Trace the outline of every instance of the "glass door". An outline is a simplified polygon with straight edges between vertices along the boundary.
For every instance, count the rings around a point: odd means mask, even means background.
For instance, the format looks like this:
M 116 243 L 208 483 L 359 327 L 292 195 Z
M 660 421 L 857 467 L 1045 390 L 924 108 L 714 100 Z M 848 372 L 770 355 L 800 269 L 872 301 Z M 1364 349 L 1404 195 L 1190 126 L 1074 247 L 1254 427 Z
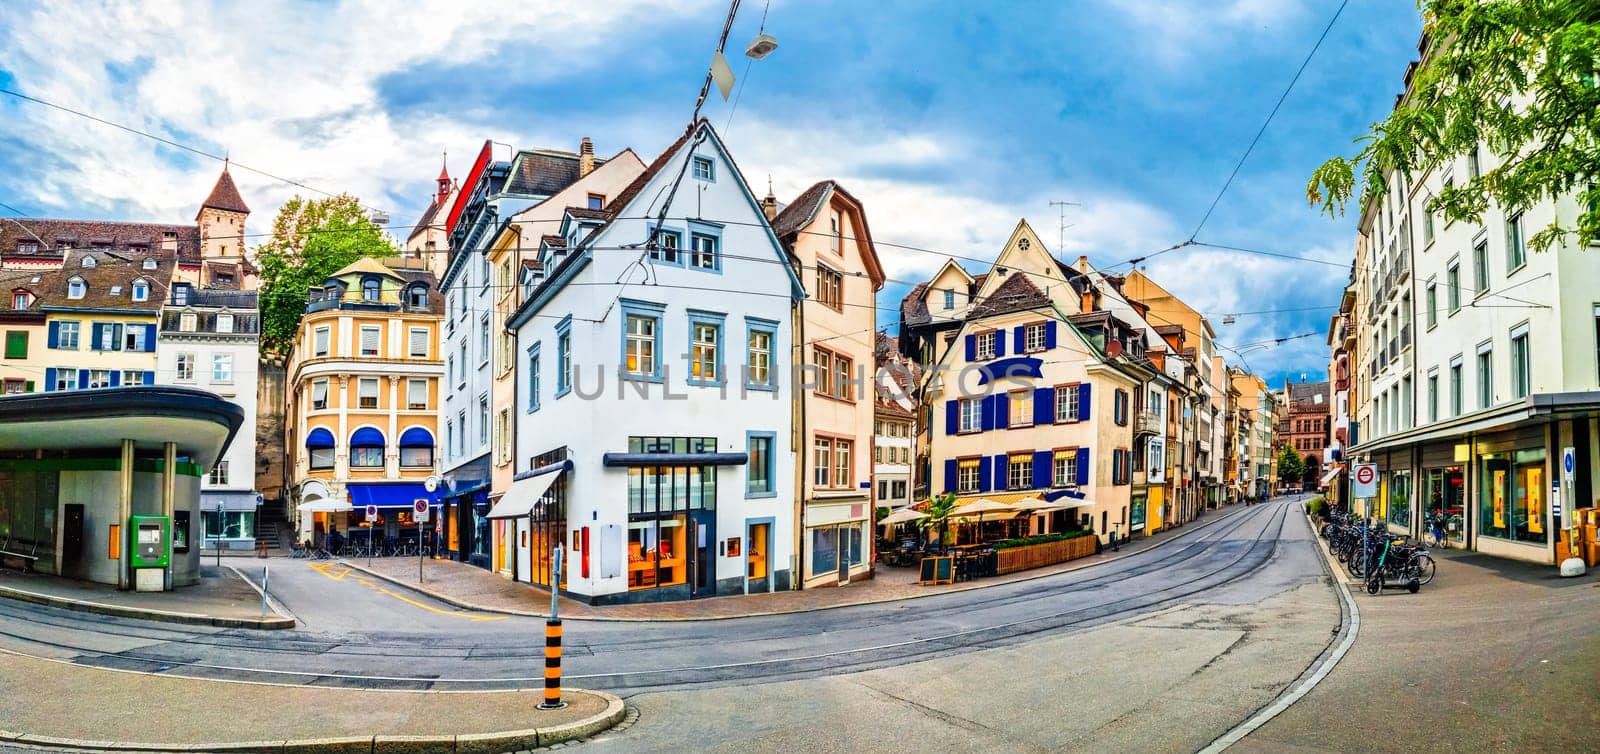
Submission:
M 770 575 L 771 565 L 769 560 L 770 548 L 769 540 L 771 527 L 771 523 L 750 523 L 747 528 L 747 577 L 751 591 L 771 591 Z
M 691 527 L 692 547 L 691 551 L 692 597 L 713 596 L 716 592 L 716 584 L 714 544 L 716 540 L 715 523 L 715 511 L 692 511 L 690 515 Z

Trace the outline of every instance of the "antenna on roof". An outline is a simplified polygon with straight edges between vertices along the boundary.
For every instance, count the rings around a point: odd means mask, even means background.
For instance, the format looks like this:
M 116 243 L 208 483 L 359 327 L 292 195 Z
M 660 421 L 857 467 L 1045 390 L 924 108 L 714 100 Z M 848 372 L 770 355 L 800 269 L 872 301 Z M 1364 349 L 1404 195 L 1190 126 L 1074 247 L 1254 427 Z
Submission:
M 1081 204 L 1075 202 L 1059 201 L 1051 201 L 1050 205 L 1058 208 L 1059 212 L 1058 241 L 1057 253 L 1064 251 L 1064 237 L 1065 231 L 1069 226 L 1065 221 L 1065 211 L 1067 206 L 1081 206 Z

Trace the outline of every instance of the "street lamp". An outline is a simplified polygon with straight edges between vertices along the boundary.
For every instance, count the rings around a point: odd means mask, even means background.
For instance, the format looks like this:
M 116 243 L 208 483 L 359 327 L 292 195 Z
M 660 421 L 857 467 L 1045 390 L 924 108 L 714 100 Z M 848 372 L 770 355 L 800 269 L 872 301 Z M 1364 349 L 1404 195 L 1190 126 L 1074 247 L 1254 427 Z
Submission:
M 761 32 L 748 44 L 745 53 L 750 58 L 754 60 L 762 60 L 778 48 L 778 41 L 771 35 Z

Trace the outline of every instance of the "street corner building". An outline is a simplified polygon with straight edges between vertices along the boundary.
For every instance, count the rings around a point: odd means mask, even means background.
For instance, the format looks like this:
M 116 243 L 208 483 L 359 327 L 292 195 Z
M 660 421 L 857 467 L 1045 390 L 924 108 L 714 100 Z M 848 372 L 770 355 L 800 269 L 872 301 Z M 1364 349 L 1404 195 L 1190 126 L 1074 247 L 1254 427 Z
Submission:
M 598 209 L 569 206 L 544 238 L 526 281 L 522 302 L 507 321 L 521 365 L 516 387 L 515 480 L 489 513 L 494 544 L 491 567 L 595 604 L 666 600 L 791 588 L 797 576 L 791 387 L 787 379 L 794 335 L 792 309 L 805 291 L 756 199 L 715 130 L 701 120 Z M 550 552 L 564 543 L 567 565 L 555 570 Z
M 444 370 L 439 354 L 439 324 L 444 306 L 433 275 L 417 260 L 361 258 L 328 278 L 322 286 L 311 289 L 288 366 L 288 400 L 285 443 L 297 503 L 291 511 L 298 539 L 318 544 L 330 533 L 368 539 L 380 547 L 387 541 L 418 536 L 412 504 L 420 498 L 435 507 L 441 502 L 437 493 L 425 490 L 424 480 L 434 475 L 438 409 Z M 379 508 L 378 520 L 369 522 L 364 510 L 369 505 Z

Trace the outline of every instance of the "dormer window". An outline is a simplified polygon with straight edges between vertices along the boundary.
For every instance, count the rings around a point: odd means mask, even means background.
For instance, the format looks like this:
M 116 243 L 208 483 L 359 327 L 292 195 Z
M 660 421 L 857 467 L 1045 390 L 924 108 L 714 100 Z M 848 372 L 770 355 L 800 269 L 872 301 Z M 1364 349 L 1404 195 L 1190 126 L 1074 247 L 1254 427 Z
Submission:
M 17 252 L 24 254 L 32 254 L 38 252 L 38 244 L 33 241 L 19 241 L 17 247 Z
M 187 305 L 189 301 L 190 285 L 186 284 L 177 284 L 173 286 L 172 293 L 173 303 L 180 306 Z
M 183 312 L 180 316 L 179 330 L 185 332 L 195 332 L 197 325 L 197 315 L 192 312 Z
M 122 294 L 123 286 L 119 285 L 114 285 L 110 287 L 109 295 L 114 296 L 119 296 Z
M 68 299 L 82 299 L 86 295 L 87 289 L 86 282 L 80 277 L 75 276 L 68 281 Z
M 428 295 L 426 286 L 416 285 L 409 288 L 407 292 L 407 303 L 408 307 L 418 310 L 422 310 L 428 308 Z
M 97 262 L 95 258 L 91 256 L 84 256 L 81 261 L 81 267 L 86 268 L 96 268 Z
M 133 301 L 138 302 L 148 301 L 149 295 L 149 283 L 141 278 L 133 282 L 131 296 Z
M 378 302 L 380 299 L 381 287 L 381 281 L 375 278 L 367 278 L 362 281 L 362 300 L 366 302 Z
M 147 270 L 156 270 L 158 265 L 156 260 L 152 258 L 148 258 L 142 261 L 142 269 Z
M 954 308 L 955 304 L 955 292 L 952 290 L 943 290 L 943 308 L 946 310 L 950 310 Z
M 25 310 L 32 304 L 32 296 L 30 292 L 21 289 L 13 291 L 13 299 L 12 308 L 15 310 Z
M 221 333 L 230 333 L 234 332 L 234 318 L 232 314 L 228 313 L 219 313 L 216 318 L 216 332 Z

